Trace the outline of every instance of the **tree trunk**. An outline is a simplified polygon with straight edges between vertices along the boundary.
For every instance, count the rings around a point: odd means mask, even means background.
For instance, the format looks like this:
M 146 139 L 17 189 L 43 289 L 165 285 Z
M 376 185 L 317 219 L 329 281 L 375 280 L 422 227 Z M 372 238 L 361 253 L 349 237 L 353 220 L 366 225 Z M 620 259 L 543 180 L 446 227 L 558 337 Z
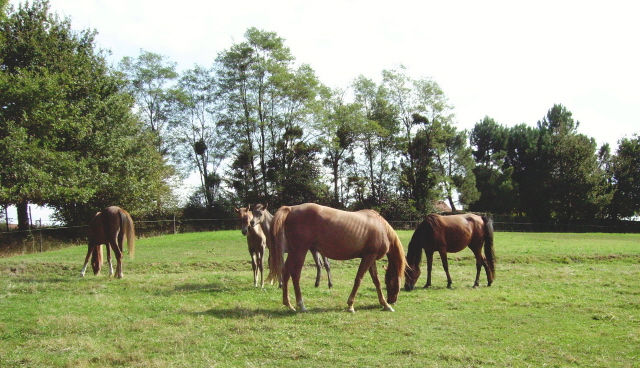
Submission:
M 18 230 L 21 231 L 25 231 L 29 230 L 29 226 L 28 205 L 28 200 L 27 202 L 26 200 L 16 204 L 18 221 Z

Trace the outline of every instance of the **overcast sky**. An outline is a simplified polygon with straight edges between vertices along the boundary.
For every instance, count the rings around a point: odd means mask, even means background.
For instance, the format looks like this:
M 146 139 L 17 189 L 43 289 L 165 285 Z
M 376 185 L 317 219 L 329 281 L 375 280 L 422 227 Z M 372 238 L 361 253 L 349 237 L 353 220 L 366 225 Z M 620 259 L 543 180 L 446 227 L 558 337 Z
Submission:
M 431 78 L 438 83 L 453 106 L 458 128 L 470 129 L 485 116 L 493 117 L 498 123 L 510 126 L 521 123 L 534 126 L 555 103 L 563 104 L 580 123 L 579 132 L 595 138 L 598 144 L 609 143 L 614 151 L 619 139 L 640 132 L 640 1 L 529 1 L 523 5 L 521 1 L 416 1 L 326 0 L 317 2 L 285 0 L 195 1 L 117 0 L 50 0 L 52 10 L 63 16 L 71 16 L 74 29 L 96 29 L 98 47 L 111 50 L 114 64 L 125 56 L 137 57 L 141 49 L 164 55 L 178 64 L 178 70 L 191 69 L 195 64 L 211 66 L 218 53 L 243 40 L 245 31 L 251 27 L 276 33 L 284 39 L 298 63 L 310 64 L 323 83 L 331 87 L 345 88 L 359 75 L 379 81 L 382 70 L 405 66 L 409 75 L 415 78 Z M 16 5 L 21 1 L 11 0 L 11 4 Z

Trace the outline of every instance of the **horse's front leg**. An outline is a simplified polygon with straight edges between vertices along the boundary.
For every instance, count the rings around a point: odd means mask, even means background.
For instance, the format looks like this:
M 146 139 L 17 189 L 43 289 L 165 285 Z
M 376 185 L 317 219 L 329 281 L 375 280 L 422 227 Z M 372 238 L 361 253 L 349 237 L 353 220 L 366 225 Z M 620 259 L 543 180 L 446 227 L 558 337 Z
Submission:
M 84 264 L 80 272 L 80 277 L 84 277 L 90 258 L 94 250 L 94 246 L 93 248 L 90 244 L 88 247 L 87 255 L 86 255 Z
M 391 306 L 386 300 L 382 292 L 381 286 L 377 272 L 377 266 L 375 260 L 369 269 L 372 280 L 376 288 L 380 304 L 383 306 L 383 311 L 389 311 L 394 312 L 394 310 Z
M 260 278 L 260 287 L 264 289 L 264 280 L 263 276 L 264 272 L 263 260 L 264 256 L 264 249 L 257 251 L 257 262 L 258 270 Z
M 356 294 L 361 283 L 364 275 L 366 271 L 370 269 L 375 262 L 375 255 L 366 255 L 362 257 L 361 262 L 359 266 L 352 291 L 349 297 L 347 302 L 348 306 L 347 311 L 352 313 L 356 313 L 353 306 Z
M 432 272 L 433 256 L 433 252 L 424 251 L 427 259 L 427 281 L 424 287 L 424 288 L 428 288 L 431 287 L 432 283 L 431 282 Z M 419 267 L 419 266 L 420 265 L 416 266 Z
M 448 267 L 448 263 L 447 252 L 443 250 L 439 250 L 439 252 L 442 262 L 443 267 L 447 277 L 447 287 L 448 289 L 452 289 L 452 280 L 449 271 Z
M 257 287 L 257 281 L 258 277 L 257 270 L 257 263 L 256 258 L 257 256 L 255 252 L 250 252 L 252 268 L 254 281 L 254 287 Z

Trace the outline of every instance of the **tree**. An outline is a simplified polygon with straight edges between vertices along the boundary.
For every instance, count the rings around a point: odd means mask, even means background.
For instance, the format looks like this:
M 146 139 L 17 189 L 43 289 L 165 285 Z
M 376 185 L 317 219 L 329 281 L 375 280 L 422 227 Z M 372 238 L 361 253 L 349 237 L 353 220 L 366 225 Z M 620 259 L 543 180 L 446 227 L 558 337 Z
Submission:
M 468 210 L 490 212 L 500 214 L 513 214 L 519 209 L 518 202 L 517 186 L 512 179 L 514 168 L 507 165 L 507 154 L 510 137 L 510 129 L 498 124 L 491 117 L 486 117 L 477 123 L 471 131 L 470 140 L 476 165 L 473 170 L 476 178 L 476 187 L 480 194 L 478 200 L 470 204 Z
M 294 140 L 303 142 L 307 148 L 312 147 L 310 117 L 317 102 L 316 97 L 322 88 L 313 71 L 308 65 L 302 65 L 295 69 L 293 64 L 294 58 L 282 39 L 274 33 L 261 31 L 255 28 L 249 28 L 245 34 L 246 40 L 219 54 L 216 62 L 221 98 L 224 103 L 225 116 L 223 120 L 237 142 L 239 148 L 235 154 L 232 182 L 235 188 L 244 188 L 242 193 L 237 194 L 250 196 L 242 199 L 252 201 L 256 200 L 269 201 L 276 189 L 284 187 L 282 180 L 286 181 L 290 174 L 285 166 L 272 166 L 289 162 L 291 157 L 287 157 L 291 152 L 279 150 L 282 145 L 286 146 Z M 306 135 L 298 138 L 298 131 Z
M 0 0 L 0 21 L 4 20 L 6 17 L 6 10 L 8 6 L 9 2 L 9 0 Z
M 163 142 L 170 118 L 170 106 L 172 98 L 172 90 L 166 85 L 177 78 L 176 62 L 170 62 L 165 56 L 140 49 L 140 55 L 135 59 L 129 56 L 123 58 L 118 65 L 119 70 L 128 81 L 127 90 L 135 97 L 136 105 L 136 110 L 141 120 L 146 123 L 149 129 L 157 135 L 157 147 L 162 154 L 166 154 L 166 148 Z
M 452 210 L 456 211 L 454 199 L 454 192 L 458 193 L 458 201 L 463 205 L 467 205 L 476 201 L 479 197 L 479 193 L 476 187 L 476 179 L 473 170 L 475 163 L 472 156 L 472 150 L 467 144 L 467 135 L 466 131 L 458 132 L 456 128 L 452 125 L 446 125 L 443 127 L 442 148 L 436 152 L 437 167 L 440 172 L 442 180 L 441 185 L 444 190 L 445 198 L 447 199 Z
M 222 182 L 220 168 L 224 160 L 231 155 L 227 154 L 232 148 L 234 143 L 220 123 L 219 104 L 217 100 L 217 82 L 211 70 L 197 66 L 184 72 L 174 93 L 172 120 L 167 137 L 175 161 L 184 167 L 185 171 L 190 172 L 194 170 L 199 174 L 202 192 L 206 207 L 211 211 L 220 194 Z
M 367 207 L 377 207 L 385 203 L 397 185 L 392 169 L 395 163 L 394 157 L 399 147 L 397 136 L 400 131 L 398 113 L 389 99 L 389 93 L 383 85 L 378 86 L 371 80 L 360 76 L 352 84 L 355 96 L 355 102 L 361 105 L 367 120 L 361 136 L 360 145 L 363 150 L 365 162 L 363 166 L 366 168 L 362 174 L 357 174 L 356 177 L 367 178 L 369 193 Z
M 545 118 L 537 123 L 541 133 L 538 142 L 539 156 L 537 164 L 538 174 L 543 180 L 541 187 L 543 191 L 539 193 L 542 204 L 538 206 L 538 213 L 544 218 L 555 217 L 562 221 L 570 221 L 574 219 L 594 217 L 603 207 L 604 173 L 600 168 L 596 151 L 596 144 L 594 139 L 576 132 L 580 122 L 574 122 L 571 112 L 561 105 L 554 105 Z
M 609 210 L 611 217 L 616 218 L 622 218 L 640 215 L 640 136 L 636 134 L 631 138 L 625 138 L 620 141 L 617 151 L 612 160 L 613 186 L 613 196 Z
M 147 151 L 148 137 L 140 131 L 140 124 L 131 116 L 132 99 L 123 90 L 123 81 L 108 68 L 103 51 L 96 52 L 94 44 L 95 31 L 86 30 L 78 32 L 71 30 L 70 19 L 61 19 L 55 14 L 50 13 L 47 1 L 37 1 L 10 10 L 7 18 L 0 23 L 0 33 L 6 42 L 0 43 L 0 158 L 3 163 L 0 172 L 0 201 L 17 205 L 20 229 L 27 228 L 27 206 L 29 202 L 50 206 L 58 210 L 58 215 L 69 224 L 80 224 L 97 209 L 108 204 L 119 204 L 134 212 L 144 210 L 165 200 L 169 190 L 164 181 L 170 169 L 157 156 Z
M 344 207 L 345 203 L 340 194 L 341 184 L 345 182 L 347 178 L 343 177 L 343 167 L 348 161 L 353 160 L 353 151 L 363 129 L 364 116 L 362 116 L 359 104 L 353 103 L 345 103 L 343 99 L 344 93 L 340 91 L 334 91 L 334 97 L 327 101 L 326 117 L 320 127 L 320 135 L 319 142 L 324 148 L 325 159 L 323 164 L 331 169 L 333 188 L 333 196 L 332 207 L 339 208 Z

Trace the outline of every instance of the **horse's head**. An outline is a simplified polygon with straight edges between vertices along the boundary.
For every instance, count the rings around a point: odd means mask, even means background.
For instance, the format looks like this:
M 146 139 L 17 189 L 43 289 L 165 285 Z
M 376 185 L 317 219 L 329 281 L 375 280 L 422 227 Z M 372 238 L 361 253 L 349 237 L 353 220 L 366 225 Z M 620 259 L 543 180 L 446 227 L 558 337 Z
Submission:
M 264 221 L 265 217 L 264 213 L 267 209 L 267 205 L 257 204 L 256 204 L 252 210 L 251 213 L 252 211 L 253 218 L 250 223 L 251 226 L 255 226 L 260 224 Z
M 415 287 L 416 282 L 419 278 L 421 272 L 420 269 L 419 264 L 412 264 L 409 260 L 408 266 L 405 271 L 405 291 L 412 291 Z
M 253 218 L 252 212 L 249 210 L 249 206 L 245 207 L 247 208 L 235 208 L 235 212 L 237 213 L 237 217 L 241 227 L 241 231 L 243 235 L 247 235 L 248 230 L 249 226 L 254 226 L 250 224 Z

